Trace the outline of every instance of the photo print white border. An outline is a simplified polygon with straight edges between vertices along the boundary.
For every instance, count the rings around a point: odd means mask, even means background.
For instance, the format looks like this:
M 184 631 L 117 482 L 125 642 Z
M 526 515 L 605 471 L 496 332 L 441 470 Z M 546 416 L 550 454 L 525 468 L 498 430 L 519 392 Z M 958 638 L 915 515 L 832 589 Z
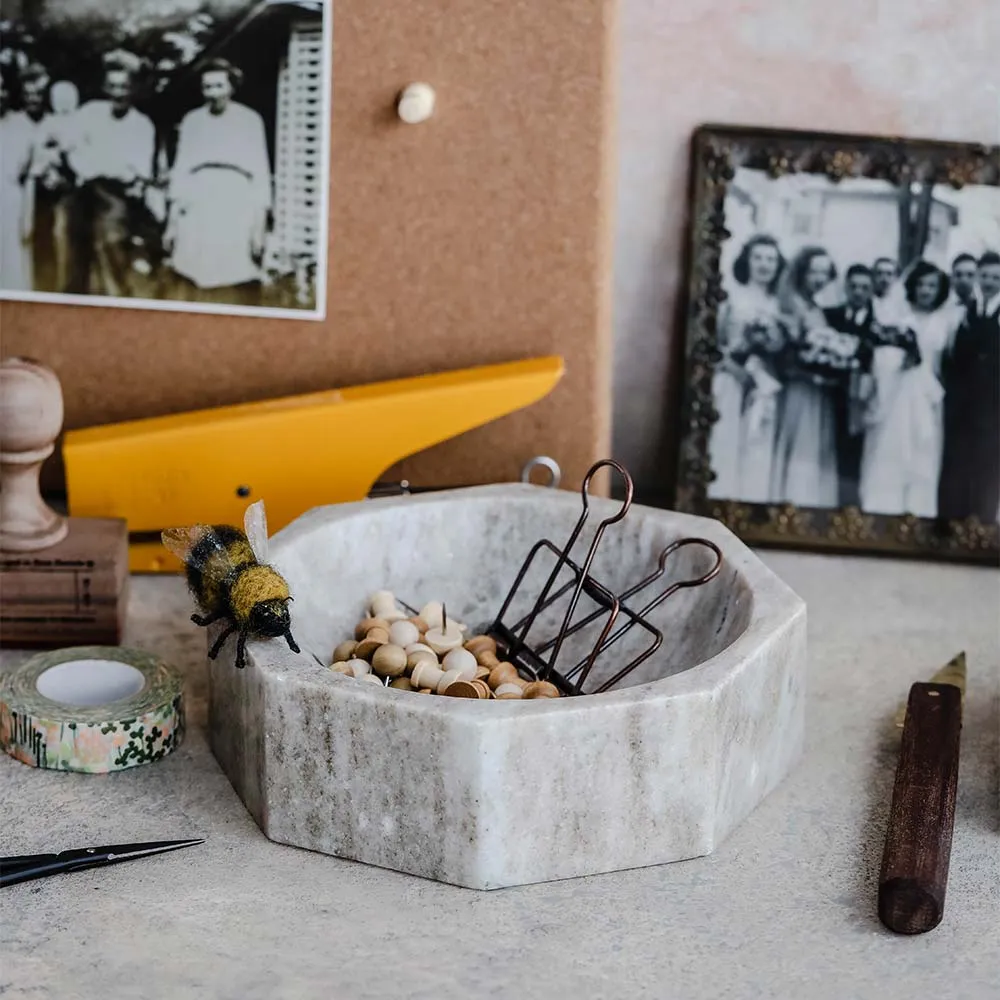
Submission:
M 327 311 L 330 223 L 330 198 L 331 124 L 333 92 L 333 34 L 334 0 L 257 0 L 256 4 L 248 1 L 244 25 L 268 7 L 290 4 L 321 12 L 323 57 L 322 65 L 321 101 L 320 180 L 318 187 L 318 216 L 313 284 L 315 300 L 314 307 L 297 308 L 146 297 L 132 297 L 101 294 L 4 289 L 0 275 L 0 301 L 19 301 L 136 310 L 318 321 L 326 320 Z M 271 167 L 272 181 L 277 171 L 277 162 L 280 152 L 275 138 Z

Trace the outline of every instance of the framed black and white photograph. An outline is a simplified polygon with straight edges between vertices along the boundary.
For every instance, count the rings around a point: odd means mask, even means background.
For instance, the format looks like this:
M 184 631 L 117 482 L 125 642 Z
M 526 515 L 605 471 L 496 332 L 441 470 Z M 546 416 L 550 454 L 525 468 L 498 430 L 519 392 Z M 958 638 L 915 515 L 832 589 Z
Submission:
M 332 0 L 3 0 L 0 33 L 0 298 L 92 305 L 318 319 L 325 316 L 332 30 Z
M 706 126 L 695 135 L 684 417 L 678 492 L 679 507 L 721 518 L 749 542 L 894 552 L 997 561 L 1000 512 L 1000 149 L 958 144 Z

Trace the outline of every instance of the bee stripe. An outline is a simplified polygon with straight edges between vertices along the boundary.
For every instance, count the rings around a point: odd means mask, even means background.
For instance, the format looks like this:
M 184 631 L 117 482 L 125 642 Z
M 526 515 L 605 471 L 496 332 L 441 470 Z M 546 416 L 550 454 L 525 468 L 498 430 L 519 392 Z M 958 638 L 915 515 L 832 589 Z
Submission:
M 278 599 L 287 600 L 289 593 L 287 582 L 274 570 L 268 566 L 255 563 L 251 565 L 244 565 L 231 581 L 229 587 L 229 602 L 234 620 L 241 622 L 247 621 L 254 606 L 261 602 Z
M 203 609 L 209 612 L 225 611 L 228 603 L 227 593 L 231 577 L 235 576 L 244 565 L 256 563 L 253 552 L 245 535 L 239 529 L 226 525 L 213 526 L 213 533 L 225 548 L 225 552 L 217 551 L 215 540 L 207 537 L 197 543 L 192 552 L 192 563 L 205 561 L 201 569 L 189 563 L 187 572 L 188 582 Z

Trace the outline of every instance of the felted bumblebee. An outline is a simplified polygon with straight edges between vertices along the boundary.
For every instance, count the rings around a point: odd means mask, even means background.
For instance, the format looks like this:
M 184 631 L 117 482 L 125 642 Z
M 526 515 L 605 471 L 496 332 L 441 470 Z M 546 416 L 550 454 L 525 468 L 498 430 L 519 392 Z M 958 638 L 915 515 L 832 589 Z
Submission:
M 229 623 L 208 652 L 208 657 L 215 660 L 227 637 L 238 631 L 236 666 L 241 669 L 245 666 L 245 646 L 249 639 L 284 637 L 293 652 L 301 652 L 291 633 L 288 603 L 292 600 L 286 580 L 266 562 L 268 539 L 264 502 L 260 500 L 248 506 L 244 519 L 244 530 L 228 525 L 197 525 L 164 530 L 161 535 L 164 546 L 185 563 L 188 585 L 203 614 L 192 614 L 191 620 L 201 626 L 207 626 L 221 619 L 227 619 Z

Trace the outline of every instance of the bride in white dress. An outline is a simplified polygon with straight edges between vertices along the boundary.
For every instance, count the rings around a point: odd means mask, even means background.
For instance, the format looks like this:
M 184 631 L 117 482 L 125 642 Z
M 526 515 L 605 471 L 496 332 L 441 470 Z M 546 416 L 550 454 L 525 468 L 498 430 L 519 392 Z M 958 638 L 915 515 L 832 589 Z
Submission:
M 768 500 L 780 382 L 774 377 L 770 358 L 784 342 L 777 322 L 779 309 L 775 291 L 785 263 L 774 238 L 760 233 L 747 241 L 733 265 L 733 275 L 737 283 L 718 312 L 718 341 L 723 357 L 713 376 L 713 398 L 720 418 L 712 427 L 709 446 L 710 462 L 716 477 L 709 485 L 708 496 L 763 503 Z
M 801 363 L 799 352 L 809 346 L 812 337 L 828 329 L 828 323 L 815 297 L 836 277 L 836 268 L 829 254 L 819 246 L 808 246 L 801 249 L 791 263 L 779 293 L 783 321 L 789 330 L 790 344 L 783 371 L 784 385 L 776 435 L 771 481 L 771 500 L 786 501 L 803 507 L 836 508 L 838 500 L 838 478 L 836 440 L 837 417 L 834 393 L 839 377 L 818 372 Z
M 920 360 L 901 347 L 881 346 L 874 349 L 872 369 L 876 385 L 876 394 L 868 414 L 861 471 L 860 498 L 864 511 L 892 515 L 908 513 L 929 519 L 937 516 L 937 496 L 943 449 L 943 387 L 940 380 L 942 355 L 947 347 L 954 323 L 953 311 L 945 307 L 949 296 L 949 279 L 940 269 L 925 260 L 918 260 L 902 275 L 877 312 L 881 326 L 914 332 Z

